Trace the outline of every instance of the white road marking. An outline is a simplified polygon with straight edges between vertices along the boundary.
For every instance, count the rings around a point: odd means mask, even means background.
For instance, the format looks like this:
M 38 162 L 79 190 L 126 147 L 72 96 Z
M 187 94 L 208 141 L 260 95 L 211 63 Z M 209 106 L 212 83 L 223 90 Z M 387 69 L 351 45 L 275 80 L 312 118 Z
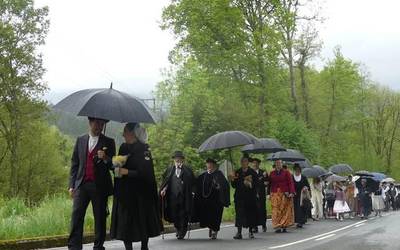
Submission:
M 270 249 L 277 249 L 298 244 L 312 240 L 322 237 L 338 232 L 342 231 L 355 226 L 359 224 L 365 223 L 368 220 L 363 220 L 361 221 L 360 221 L 338 229 L 325 233 L 311 237 L 300 240 L 293 242 L 281 245 L 274 246 L 267 248 Z M 265 248 L 261 249 L 264 250 L 265 250 Z
M 365 225 L 365 223 L 360 223 L 362 224 L 359 224 L 353 227 L 355 227 L 355 228 Z
M 334 236 L 337 234 L 331 234 L 317 239 L 314 240 L 317 241 L 323 240 Z

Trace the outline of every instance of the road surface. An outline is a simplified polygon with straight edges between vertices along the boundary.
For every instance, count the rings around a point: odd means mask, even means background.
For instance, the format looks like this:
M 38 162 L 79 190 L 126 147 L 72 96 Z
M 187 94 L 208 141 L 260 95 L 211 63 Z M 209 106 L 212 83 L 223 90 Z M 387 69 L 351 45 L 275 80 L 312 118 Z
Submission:
M 211 249 L 226 250 L 244 249 L 255 250 L 266 250 L 279 249 L 286 250 L 290 249 L 297 250 L 400 250 L 400 212 L 389 212 L 380 217 L 371 217 L 367 220 L 355 219 L 347 219 L 343 221 L 329 220 L 324 220 L 316 222 L 310 222 L 305 225 L 303 229 L 290 228 L 286 234 L 278 234 L 274 233 L 269 222 L 267 233 L 257 233 L 255 239 L 248 239 L 248 234 L 246 230 L 243 231 L 244 240 L 233 240 L 232 238 L 236 231 L 235 227 L 231 224 L 223 224 L 217 240 L 213 241 L 208 239 L 208 229 L 201 229 L 192 231 L 189 239 L 177 241 L 174 234 L 165 235 L 164 241 L 159 237 L 151 239 L 149 243 L 149 248 L 153 250 L 213 250 Z M 105 244 L 106 249 L 123 250 L 123 243 L 119 241 L 110 241 Z M 92 249 L 92 244 L 88 244 L 83 247 L 86 250 Z M 140 243 L 136 243 L 133 249 L 140 249 Z M 67 248 L 55 248 L 53 250 L 64 250 Z

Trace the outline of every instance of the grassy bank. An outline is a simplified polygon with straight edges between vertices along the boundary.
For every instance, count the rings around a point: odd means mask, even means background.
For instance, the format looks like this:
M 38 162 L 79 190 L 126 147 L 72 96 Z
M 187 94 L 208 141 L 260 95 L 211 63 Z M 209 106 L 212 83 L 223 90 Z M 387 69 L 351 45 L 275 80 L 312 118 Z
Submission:
M 7 240 L 20 239 L 45 236 L 52 236 L 68 234 L 70 223 L 70 219 L 72 207 L 72 200 L 66 196 L 60 195 L 55 195 L 46 198 L 36 206 L 27 206 L 22 199 L 14 199 L 6 200 L 0 198 L 0 240 Z M 89 204 L 85 221 L 85 232 L 93 232 L 93 228 L 94 222 L 91 208 Z M 233 203 L 229 208 L 225 208 L 223 216 L 223 221 L 234 221 L 235 214 Z M 111 200 L 110 198 L 109 205 L 111 209 Z M 108 226 L 110 222 L 110 216 L 108 219 Z

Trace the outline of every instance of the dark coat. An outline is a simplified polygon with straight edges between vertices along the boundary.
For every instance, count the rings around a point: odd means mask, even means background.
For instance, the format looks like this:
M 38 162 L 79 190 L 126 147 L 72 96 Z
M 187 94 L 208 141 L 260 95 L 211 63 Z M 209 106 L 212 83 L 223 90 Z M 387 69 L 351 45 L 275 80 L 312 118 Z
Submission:
M 106 196 L 110 196 L 113 192 L 113 188 L 111 176 L 110 171 L 112 167 L 112 163 L 111 159 L 115 154 L 116 150 L 114 140 L 101 134 L 97 144 L 94 150 L 100 150 L 106 147 L 106 155 L 110 158 L 108 162 L 101 161 L 97 160 L 97 153 L 94 159 L 94 167 L 95 181 L 97 189 Z M 72 155 L 70 172 L 69 187 L 75 189 L 79 188 L 83 181 L 85 174 L 88 147 L 89 135 L 87 134 L 77 138 Z
M 235 188 L 235 192 L 234 197 L 236 217 L 235 222 L 235 226 L 240 227 L 255 227 L 257 224 L 257 174 L 253 169 L 249 168 L 245 173 L 242 169 L 235 170 L 235 179 L 231 183 L 232 187 Z M 245 177 L 252 175 L 252 187 L 247 187 L 244 183 Z
M 195 184 L 195 177 L 191 168 L 184 164 L 182 167 L 180 178 L 183 183 L 183 199 L 185 214 L 189 217 L 192 212 L 193 202 L 193 196 Z M 169 222 L 173 223 L 175 218 L 174 214 L 179 211 L 173 211 L 173 207 L 171 203 L 172 203 L 174 198 L 168 187 L 170 184 L 172 177 L 175 173 L 175 166 L 170 166 L 164 171 L 162 178 L 163 180 L 160 189 L 160 191 L 167 187 L 166 196 L 163 198 L 161 198 L 161 202 L 163 211 L 164 219 Z
M 162 224 L 161 220 L 158 195 L 152 158 L 148 146 L 139 142 L 132 144 L 122 144 L 119 150 L 119 155 L 129 155 L 126 164 L 122 167 L 128 169 L 128 175 L 119 178 L 115 178 L 114 197 L 111 226 L 110 234 L 111 238 L 136 242 L 152 237 L 158 236 L 162 230 Z
M 210 174 L 205 172 L 199 176 L 196 180 L 196 191 L 194 199 L 194 213 L 192 217 L 192 222 L 200 222 L 200 227 L 208 227 L 215 231 L 219 231 L 222 217 L 223 210 L 224 206 L 227 207 L 230 205 L 230 187 L 228 182 L 222 172 L 218 170 Z
M 308 180 L 305 176 L 304 177 L 302 174 L 300 182 L 296 182 L 293 175 L 293 182 L 295 187 L 295 191 L 294 202 L 295 222 L 299 224 L 305 224 L 307 220 L 308 215 L 308 211 L 307 211 L 302 207 L 300 205 L 301 199 L 300 201 L 301 196 L 301 192 L 304 187 L 308 187 L 309 190 L 311 190 L 310 187 Z
M 257 182 L 256 186 L 257 194 L 257 212 L 258 210 L 257 216 L 258 214 L 257 221 L 257 225 L 265 226 L 266 224 L 267 215 L 266 200 L 266 196 L 267 194 L 266 189 L 267 185 L 264 183 L 266 183 L 268 178 L 264 176 L 264 171 L 260 169 L 257 175 Z

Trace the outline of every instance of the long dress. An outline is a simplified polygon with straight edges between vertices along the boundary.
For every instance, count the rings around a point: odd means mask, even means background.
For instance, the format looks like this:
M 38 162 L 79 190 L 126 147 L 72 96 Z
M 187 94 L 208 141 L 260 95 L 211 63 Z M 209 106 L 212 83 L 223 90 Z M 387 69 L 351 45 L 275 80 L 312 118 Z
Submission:
M 214 231 L 219 231 L 222 218 L 223 210 L 224 206 L 227 207 L 230 205 L 230 196 L 229 192 L 230 190 L 228 181 L 225 178 L 222 172 L 218 170 L 211 173 L 206 172 L 200 175 L 196 180 L 196 192 L 194 200 L 195 208 L 194 207 L 195 215 L 193 215 L 194 219 L 192 222 L 200 221 L 200 227 L 207 227 Z
M 266 187 L 265 183 L 267 179 L 264 175 L 264 171 L 260 169 L 259 169 L 257 173 L 257 212 L 258 210 L 257 215 L 258 215 L 257 220 L 257 225 L 262 226 L 266 226 L 267 215 L 266 198 Z
M 384 194 L 382 194 L 383 192 L 383 188 L 380 188 L 380 189 L 371 195 L 372 203 L 372 210 L 376 212 L 381 211 L 385 209 Z
M 257 224 L 257 220 L 256 187 L 256 183 L 257 173 L 252 169 L 248 167 L 246 172 L 241 168 L 234 173 L 236 177 L 231 183 L 232 187 L 235 188 L 234 199 L 236 216 L 235 217 L 235 226 L 237 227 L 254 228 Z M 251 186 L 245 185 L 245 178 L 251 178 Z
M 272 210 L 272 225 L 274 229 L 281 228 L 286 228 L 292 226 L 294 223 L 293 198 L 288 197 L 287 194 L 291 193 L 295 193 L 295 191 L 292 177 L 289 171 L 282 169 L 280 171 L 274 170 L 270 173 L 269 179 L 270 183 L 270 198 Z
M 293 181 L 295 188 L 296 195 L 294 197 L 294 207 L 295 219 L 295 223 L 300 224 L 305 224 L 307 220 L 307 213 L 301 205 L 301 193 L 303 188 L 306 187 L 310 190 L 310 186 L 308 181 L 306 177 L 302 175 L 301 176 L 298 182 L 297 180 L 296 180 L 294 175 L 293 177 Z
M 313 183 L 311 186 L 311 191 L 312 199 L 311 197 L 313 207 L 312 210 L 312 214 L 316 220 L 317 219 L 323 218 L 323 186 L 322 182 L 318 182 L 320 183 Z
M 119 151 L 119 155 L 129 155 L 126 163 L 124 167 L 129 171 L 128 175 L 121 178 L 115 178 L 114 197 L 110 234 L 112 239 L 134 242 L 145 240 L 149 238 L 158 236 L 162 230 L 162 225 L 158 200 L 158 194 L 151 155 L 147 145 L 137 142 L 133 144 L 121 144 Z
M 347 185 L 345 193 L 346 197 L 346 201 L 349 207 L 352 212 L 357 212 L 358 205 L 358 201 L 355 196 L 355 191 L 356 187 L 354 182 L 351 182 Z

